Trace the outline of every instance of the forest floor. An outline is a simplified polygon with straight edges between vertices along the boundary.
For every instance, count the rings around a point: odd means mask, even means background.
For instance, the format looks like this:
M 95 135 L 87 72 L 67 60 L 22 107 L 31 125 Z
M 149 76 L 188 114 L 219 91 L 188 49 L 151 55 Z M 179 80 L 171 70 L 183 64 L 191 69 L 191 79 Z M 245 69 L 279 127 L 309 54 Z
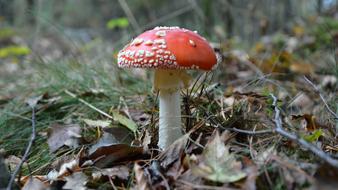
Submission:
M 26 189 L 53 188 L 102 189 L 279 189 L 336 189 L 338 176 L 338 143 L 336 135 L 338 128 L 338 68 L 337 63 L 338 21 L 331 18 L 317 17 L 301 25 L 294 25 L 289 31 L 267 35 L 254 44 L 250 50 L 245 50 L 234 40 L 214 44 L 223 58 L 217 69 L 208 73 L 192 72 L 194 79 L 190 88 L 183 90 L 182 111 L 185 135 L 166 150 L 160 151 L 157 147 L 158 107 L 156 93 L 152 93 L 151 72 L 138 69 L 125 70 L 117 68 L 116 61 L 117 48 L 101 39 L 96 39 L 84 44 L 69 40 L 64 36 L 58 37 L 54 34 L 41 35 L 38 40 L 28 39 L 14 28 L 0 28 L 0 150 L 7 168 L 12 174 L 22 162 L 16 183 Z M 33 144 L 26 160 L 22 160 L 31 138 L 33 127 L 36 131 Z

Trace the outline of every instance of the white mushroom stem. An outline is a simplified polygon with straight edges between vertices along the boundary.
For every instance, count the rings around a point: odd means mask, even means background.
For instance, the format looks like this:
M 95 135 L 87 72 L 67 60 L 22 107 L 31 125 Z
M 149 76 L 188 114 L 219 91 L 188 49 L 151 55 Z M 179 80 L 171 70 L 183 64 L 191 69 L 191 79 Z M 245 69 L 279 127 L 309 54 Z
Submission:
M 180 94 L 180 89 L 183 87 L 188 87 L 190 79 L 190 77 L 185 71 L 181 70 L 166 70 L 159 69 L 155 70 L 154 83 L 154 89 L 159 91 L 159 140 L 158 144 L 159 148 L 164 149 L 171 145 L 172 143 L 183 135 L 182 131 L 181 122 Z
M 158 146 L 162 149 L 164 149 L 169 146 L 176 140 L 182 136 L 181 119 L 180 96 L 180 92 L 181 91 L 177 90 L 173 92 L 164 91 L 160 91 L 159 96 L 159 139 Z

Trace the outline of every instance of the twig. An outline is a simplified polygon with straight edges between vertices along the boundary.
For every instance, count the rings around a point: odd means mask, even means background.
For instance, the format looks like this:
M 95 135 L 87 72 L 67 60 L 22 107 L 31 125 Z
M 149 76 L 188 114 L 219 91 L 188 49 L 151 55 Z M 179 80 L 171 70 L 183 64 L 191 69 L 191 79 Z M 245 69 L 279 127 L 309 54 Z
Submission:
M 329 164 L 337 168 L 338 168 L 338 160 L 334 159 L 328 155 L 323 151 L 314 145 L 308 142 L 294 134 L 292 134 L 283 129 L 282 125 L 282 121 L 280 115 L 280 111 L 277 105 L 277 99 L 271 92 L 270 96 L 273 98 L 273 102 L 272 106 L 274 107 L 275 116 L 274 118 L 275 128 L 276 126 L 275 131 L 279 134 L 297 143 L 305 148 L 309 150 L 314 154 L 325 161 Z
M 158 174 L 162 179 L 164 183 L 165 188 L 167 189 L 165 190 L 170 190 L 170 187 L 168 181 L 160 171 Z
M 254 131 L 244 130 L 236 128 L 227 128 L 227 130 L 236 132 L 241 133 L 243 133 L 249 135 L 258 135 L 270 133 L 274 133 L 274 130 L 262 130 Z
M 116 186 L 115 186 L 113 182 L 112 177 L 109 177 L 109 181 L 113 189 L 114 190 L 118 190 Z
M 206 17 L 203 11 L 196 2 L 196 0 L 188 0 L 188 1 L 192 6 L 194 10 L 195 10 L 197 14 L 203 21 L 206 20 Z
M 304 77 L 304 78 L 314 89 L 319 95 L 325 106 L 329 112 L 333 115 L 336 120 L 338 119 L 338 115 L 333 111 L 331 109 L 325 99 L 317 86 L 310 80 L 305 76 Z
M 165 15 L 162 17 L 145 25 L 141 28 L 142 30 L 147 29 L 150 27 L 152 27 L 160 24 L 166 21 L 181 15 L 187 12 L 192 10 L 193 8 L 194 7 L 190 4 L 180 9 L 173 11 L 166 15 Z
M 35 114 L 35 106 L 31 106 L 32 112 L 32 120 L 31 118 L 32 131 L 30 140 L 27 146 L 24 154 L 19 164 L 16 168 L 12 175 L 11 176 L 10 180 L 7 187 L 7 190 L 11 190 L 13 184 L 15 180 L 16 176 L 20 171 L 23 164 L 27 159 L 29 155 L 31 149 L 34 141 L 36 137 L 36 131 Z
M 276 155 L 271 155 L 270 158 L 278 163 L 283 166 L 293 170 L 301 174 L 311 181 L 314 181 L 314 177 L 313 177 L 308 174 L 303 170 L 299 167 L 289 162 L 285 161 L 281 158 Z
M 193 188 L 193 189 L 197 189 L 212 190 L 235 190 L 234 188 L 224 187 L 210 186 L 206 185 L 202 185 L 196 184 L 183 180 L 177 180 L 177 182 L 182 184 Z
M 76 95 L 72 93 L 67 90 L 63 91 L 70 96 L 77 99 L 82 103 L 94 110 L 107 117 L 110 119 L 114 119 L 113 116 L 112 116 L 96 107 L 86 101 L 82 99 L 77 97 Z
M 129 7 L 126 1 L 124 0 L 118 0 L 119 3 L 123 10 L 127 16 L 129 21 L 130 21 L 131 24 L 134 29 L 135 31 L 136 29 L 137 33 L 140 33 L 142 31 L 141 28 L 132 12 Z

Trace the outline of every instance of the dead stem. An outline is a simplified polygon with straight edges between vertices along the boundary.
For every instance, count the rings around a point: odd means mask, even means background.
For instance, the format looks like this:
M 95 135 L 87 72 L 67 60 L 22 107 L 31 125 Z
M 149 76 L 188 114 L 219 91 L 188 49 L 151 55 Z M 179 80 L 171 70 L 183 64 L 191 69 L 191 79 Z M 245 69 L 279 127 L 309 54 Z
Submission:
M 11 176 L 10 180 L 7 187 L 7 190 L 11 190 L 12 188 L 12 186 L 18 173 L 19 173 L 23 164 L 27 159 L 29 155 L 31 149 L 33 145 L 34 141 L 36 137 L 36 131 L 35 114 L 35 106 L 33 105 L 31 105 L 32 113 L 32 117 L 31 121 L 32 131 L 30 140 L 27 146 L 24 154 L 19 164 L 16 168 L 12 175 Z
M 270 96 L 271 96 L 273 100 L 273 104 L 272 105 L 274 108 L 275 115 L 274 119 L 275 127 L 275 131 L 282 136 L 287 138 L 295 142 L 300 145 L 309 150 L 314 154 L 332 166 L 338 168 L 338 160 L 335 159 L 326 154 L 325 152 L 318 148 L 314 145 L 308 142 L 294 134 L 292 134 L 286 131 L 282 126 L 282 120 L 280 116 L 280 111 L 277 105 L 277 98 L 271 92 Z
M 79 98 L 74 94 L 67 90 L 63 91 L 70 96 L 77 99 L 82 103 L 94 110 L 107 117 L 110 119 L 113 119 L 113 117 L 107 113 L 103 111 L 98 108 L 97 108 L 91 104 L 84 100 L 80 98 Z
M 317 86 L 310 80 L 305 76 L 304 77 L 304 78 L 314 89 L 319 95 L 324 104 L 327 109 L 334 117 L 334 119 L 338 120 L 338 115 L 333 111 L 332 110 L 329 106 L 324 97 Z

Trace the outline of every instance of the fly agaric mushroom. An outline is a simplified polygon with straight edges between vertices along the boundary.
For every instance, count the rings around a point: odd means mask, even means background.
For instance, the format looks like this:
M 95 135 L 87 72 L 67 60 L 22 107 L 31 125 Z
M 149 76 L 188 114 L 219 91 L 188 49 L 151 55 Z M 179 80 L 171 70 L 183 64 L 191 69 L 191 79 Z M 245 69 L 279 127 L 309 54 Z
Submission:
M 118 55 L 118 66 L 122 68 L 151 68 L 155 70 L 153 85 L 154 89 L 159 91 L 159 139 L 158 146 L 162 149 L 164 149 L 173 143 L 177 139 L 182 136 L 181 125 L 180 88 L 187 88 L 191 77 L 187 74 L 185 70 L 190 69 L 210 70 L 217 64 L 217 59 L 214 51 L 206 40 L 195 32 L 185 29 L 177 27 L 155 27 L 154 29 L 142 33 L 120 51 Z

